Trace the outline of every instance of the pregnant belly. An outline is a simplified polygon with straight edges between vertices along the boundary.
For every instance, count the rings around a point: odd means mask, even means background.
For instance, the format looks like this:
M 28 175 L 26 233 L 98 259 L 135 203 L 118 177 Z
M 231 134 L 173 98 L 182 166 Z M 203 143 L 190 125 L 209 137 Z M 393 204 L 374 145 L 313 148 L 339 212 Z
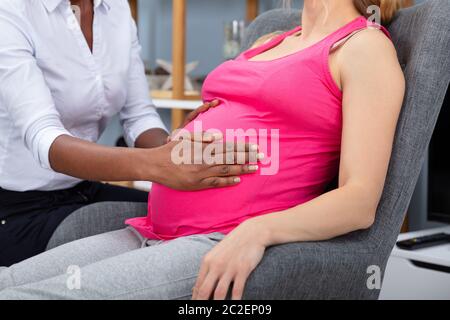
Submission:
M 336 161 L 329 159 L 324 161 L 323 153 L 319 153 L 315 156 L 314 148 L 305 146 L 298 148 L 300 142 L 298 136 L 282 134 L 286 131 L 280 130 L 281 139 L 274 144 L 274 138 L 271 133 L 271 122 L 259 119 L 259 116 L 234 108 L 231 112 L 225 108 L 217 108 L 209 111 L 198 118 L 203 130 L 216 129 L 225 134 L 229 129 L 255 130 L 257 141 L 266 156 L 266 160 L 259 164 L 260 169 L 257 173 L 241 176 L 241 183 L 232 187 L 191 192 L 178 191 L 154 183 L 151 194 L 149 205 L 149 214 L 147 221 L 153 232 L 161 238 L 166 239 L 195 234 L 202 234 L 214 232 L 228 232 L 245 220 L 255 216 L 287 209 L 305 202 L 319 195 L 327 181 L 336 167 Z M 190 131 L 198 130 L 192 122 L 186 129 Z M 265 131 L 265 135 L 260 134 Z
M 304 186 L 305 180 L 292 175 L 281 173 L 276 176 L 263 176 L 258 173 L 242 177 L 239 185 L 225 188 L 191 192 L 177 191 L 158 184 L 153 185 L 150 200 L 148 222 L 151 226 L 154 233 L 165 239 L 196 234 L 205 234 L 215 232 L 226 233 L 234 228 L 247 219 L 264 214 L 285 210 L 315 198 L 322 192 L 323 186 Z
M 237 186 L 193 192 L 180 192 L 161 185 L 153 185 L 150 203 L 150 220 L 155 233 L 166 235 L 183 235 L 206 232 L 216 228 L 214 232 L 237 224 L 247 217 L 255 214 L 254 207 L 255 202 L 265 201 L 261 198 L 261 187 L 269 177 L 261 174 L 261 169 L 259 172 L 241 177 L 241 183 Z M 259 130 L 262 126 L 256 115 L 245 112 L 243 108 L 234 106 L 230 113 L 230 108 L 218 107 L 200 115 L 195 122 L 188 125 L 185 129 L 192 132 L 212 130 L 222 132 L 226 141 L 243 141 L 257 143 Z M 268 155 L 268 151 L 265 146 L 261 151 Z M 260 167 L 268 167 L 260 163 Z
M 150 217 L 154 232 L 160 235 L 172 236 L 174 235 L 178 236 L 208 232 L 214 228 L 222 228 L 234 224 L 248 214 L 251 206 L 252 198 L 247 190 L 253 183 L 244 178 L 240 186 L 210 190 L 191 192 L 185 192 L 173 190 L 161 185 L 155 185 L 152 190 L 150 204 Z
M 242 176 L 240 184 L 231 187 L 191 192 L 179 191 L 157 184 L 153 186 L 150 198 L 147 224 L 151 225 L 154 233 L 165 239 L 196 234 L 205 234 L 215 232 L 226 233 L 234 228 L 247 219 L 264 214 L 285 210 L 310 200 L 319 195 L 323 190 L 325 180 L 318 179 L 307 171 L 302 171 L 295 161 L 284 161 L 276 175 L 270 175 L 266 176 L 261 174 L 261 167 L 257 173 Z

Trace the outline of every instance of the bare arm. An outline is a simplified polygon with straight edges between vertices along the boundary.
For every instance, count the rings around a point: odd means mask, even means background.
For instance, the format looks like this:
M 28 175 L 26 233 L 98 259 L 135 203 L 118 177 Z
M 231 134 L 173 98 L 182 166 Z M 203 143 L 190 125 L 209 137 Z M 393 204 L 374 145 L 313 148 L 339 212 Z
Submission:
M 165 130 L 157 128 L 153 129 L 151 129 L 146 131 L 139 136 L 135 143 L 135 147 L 140 148 L 145 148 L 149 149 L 152 148 L 159 147 L 167 143 L 168 135 L 168 134 Z
M 240 159 L 242 151 L 247 161 L 256 150 L 247 145 L 243 148 L 237 144 L 230 148 L 228 144 L 220 142 L 212 142 L 172 141 L 160 147 L 149 149 L 127 148 L 115 148 L 103 146 L 66 135 L 60 135 L 51 146 L 49 156 L 50 164 L 53 170 L 68 175 L 83 179 L 92 180 L 123 181 L 134 181 L 139 180 L 157 182 L 172 188 L 182 190 L 196 190 L 230 186 L 238 184 L 240 175 L 253 173 L 258 169 L 251 165 L 189 164 L 175 164 L 172 160 L 172 150 L 180 143 L 188 144 L 187 150 L 199 150 L 194 144 L 201 144 L 200 150 L 204 150 L 210 143 L 218 143 L 223 146 L 216 149 L 224 159 Z
M 312 241 L 328 239 L 357 230 L 369 228 L 373 224 L 377 207 L 381 196 L 389 163 L 396 126 L 404 94 L 404 78 L 393 46 L 380 31 L 369 30 L 357 35 L 343 48 L 338 60 L 344 94 L 343 101 L 343 128 L 339 188 L 309 202 L 284 212 L 271 214 L 256 220 L 267 233 L 267 245 L 299 241 Z
M 69 136 L 60 136 L 52 145 L 50 151 L 50 161 L 52 168 L 56 171 L 80 178 L 92 180 L 125 181 L 147 180 L 148 181 L 159 182 L 163 181 L 166 174 L 164 168 L 170 167 L 170 161 L 164 154 L 168 152 L 170 148 L 159 148 L 168 143 L 168 135 L 165 130 L 158 128 L 154 128 L 143 132 L 136 140 L 135 147 L 140 149 L 126 148 L 111 148 L 88 142 Z M 186 121 L 193 120 L 198 114 L 218 105 L 218 101 L 204 104 L 190 114 Z M 235 172 L 236 168 L 230 172 L 229 184 L 235 184 L 232 180 L 234 174 L 248 172 L 247 167 L 241 167 L 237 169 L 241 172 Z M 161 163 L 165 161 L 169 163 L 161 166 Z M 142 150 L 158 148 L 160 149 L 154 150 Z M 193 184 L 192 189 L 197 188 Z
M 99 181 L 103 180 L 112 181 L 130 181 L 141 180 L 146 174 L 149 181 L 157 181 L 157 175 L 155 171 L 157 160 L 152 150 L 144 150 L 129 148 L 116 148 L 108 147 L 86 141 L 66 135 L 62 135 L 55 140 L 51 147 L 49 156 L 52 169 L 58 172 L 78 178 Z M 145 165 L 147 168 L 147 173 L 141 172 Z

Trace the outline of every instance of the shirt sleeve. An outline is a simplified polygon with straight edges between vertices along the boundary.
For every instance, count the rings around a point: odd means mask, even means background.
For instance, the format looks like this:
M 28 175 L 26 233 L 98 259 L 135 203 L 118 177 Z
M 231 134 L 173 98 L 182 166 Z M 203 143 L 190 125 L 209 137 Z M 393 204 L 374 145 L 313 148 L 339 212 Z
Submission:
M 126 143 L 131 147 L 135 147 L 135 142 L 140 135 L 149 129 L 158 128 L 167 131 L 149 95 L 149 87 L 147 79 L 145 75 L 145 68 L 141 56 L 141 47 L 138 40 L 136 25 L 130 14 L 130 19 L 132 36 L 130 69 L 128 74 L 127 93 L 127 99 L 126 104 L 120 113 L 120 118 L 124 131 Z
M 19 132 L 27 149 L 31 151 L 35 159 L 43 168 L 50 169 L 49 154 L 50 147 L 57 137 L 70 134 L 63 126 L 49 89 L 46 84 L 44 77 L 35 59 L 32 41 L 27 35 L 23 23 L 20 18 L 0 10 L 0 107 L 6 111 L 14 126 Z

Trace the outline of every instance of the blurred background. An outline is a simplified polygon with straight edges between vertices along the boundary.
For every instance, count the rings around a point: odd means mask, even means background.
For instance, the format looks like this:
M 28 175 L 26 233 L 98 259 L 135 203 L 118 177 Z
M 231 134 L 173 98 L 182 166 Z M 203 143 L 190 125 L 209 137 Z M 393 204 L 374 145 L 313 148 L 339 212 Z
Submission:
M 198 61 L 198 67 L 189 75 L 193 78 L 203 78 L 218 65 L 226 60 L 224 55 L 225 28 L 227 23 L 246 20 L 246 0 L 188 0 L 186 14 L 186 62 Z M 140 41 L 142 46 L 142 57 L 147 69 L 154 71 L 157 67 L 156 59 L 160 59 L 171 62 L 172 58 L 172 0 L 137 0 L 138 17 L 137 21 Z M 123 133 L 117 118 L 114 118 L 99 142 L 108 145 L 114 145 L 116 141 Z M 259 13 L 283 6 L 283 0 L 258 0 Z M 161 109 L 159 111 L 169 130 L 171 126 L 171 110 Z M 292 7 L 300 9 L 303 4 L 303 0 L 294 0 Z

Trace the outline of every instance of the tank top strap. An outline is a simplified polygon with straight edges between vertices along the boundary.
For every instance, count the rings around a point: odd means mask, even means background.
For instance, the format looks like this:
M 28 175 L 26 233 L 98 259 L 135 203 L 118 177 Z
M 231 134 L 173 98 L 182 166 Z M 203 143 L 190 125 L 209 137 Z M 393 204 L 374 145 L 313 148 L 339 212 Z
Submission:
M 298 32 L 302 29 L 301 26 L 299 26 L 289 31 L 285 32 L 284 32 L 273 37 L 264 43 L 254 48 L 251 48 L 241 54 L 240 56 L 243 56 L 249 59 L 262 53 L 273 47 L 274 47 L 281 43 L 285 38 Z
M 329 61 L 330 54 L 335 47 L 336 44 L 340 45 L 348 40 L 353 35 L 363 30 L 370 28 L 376 28 L 383 31 L 390 40 L 391 38 L 388 31 L 380 25 L 370 22 L 365 17 L 361 16 L 346 25 L 336 31 L 323 40 L 320 46 L 316 48 L 316 52 L 321 58 L 317 60 L 317 65 L 322 71 L 329 89 L 337 98 L 342 99 L 342 92 L 332 76 Z
M 352 36 L 357 33 L 366 29 L 372 28 L 381 30 L 390 40 L 392 38 L 386 28 L 376 23 L 369 21 L 366 17 L 360 16 L 337 31 L 329 36 L 324 43 L 327 50 L 331 50 L 334 47 L 342 42 L 344 42 Z

